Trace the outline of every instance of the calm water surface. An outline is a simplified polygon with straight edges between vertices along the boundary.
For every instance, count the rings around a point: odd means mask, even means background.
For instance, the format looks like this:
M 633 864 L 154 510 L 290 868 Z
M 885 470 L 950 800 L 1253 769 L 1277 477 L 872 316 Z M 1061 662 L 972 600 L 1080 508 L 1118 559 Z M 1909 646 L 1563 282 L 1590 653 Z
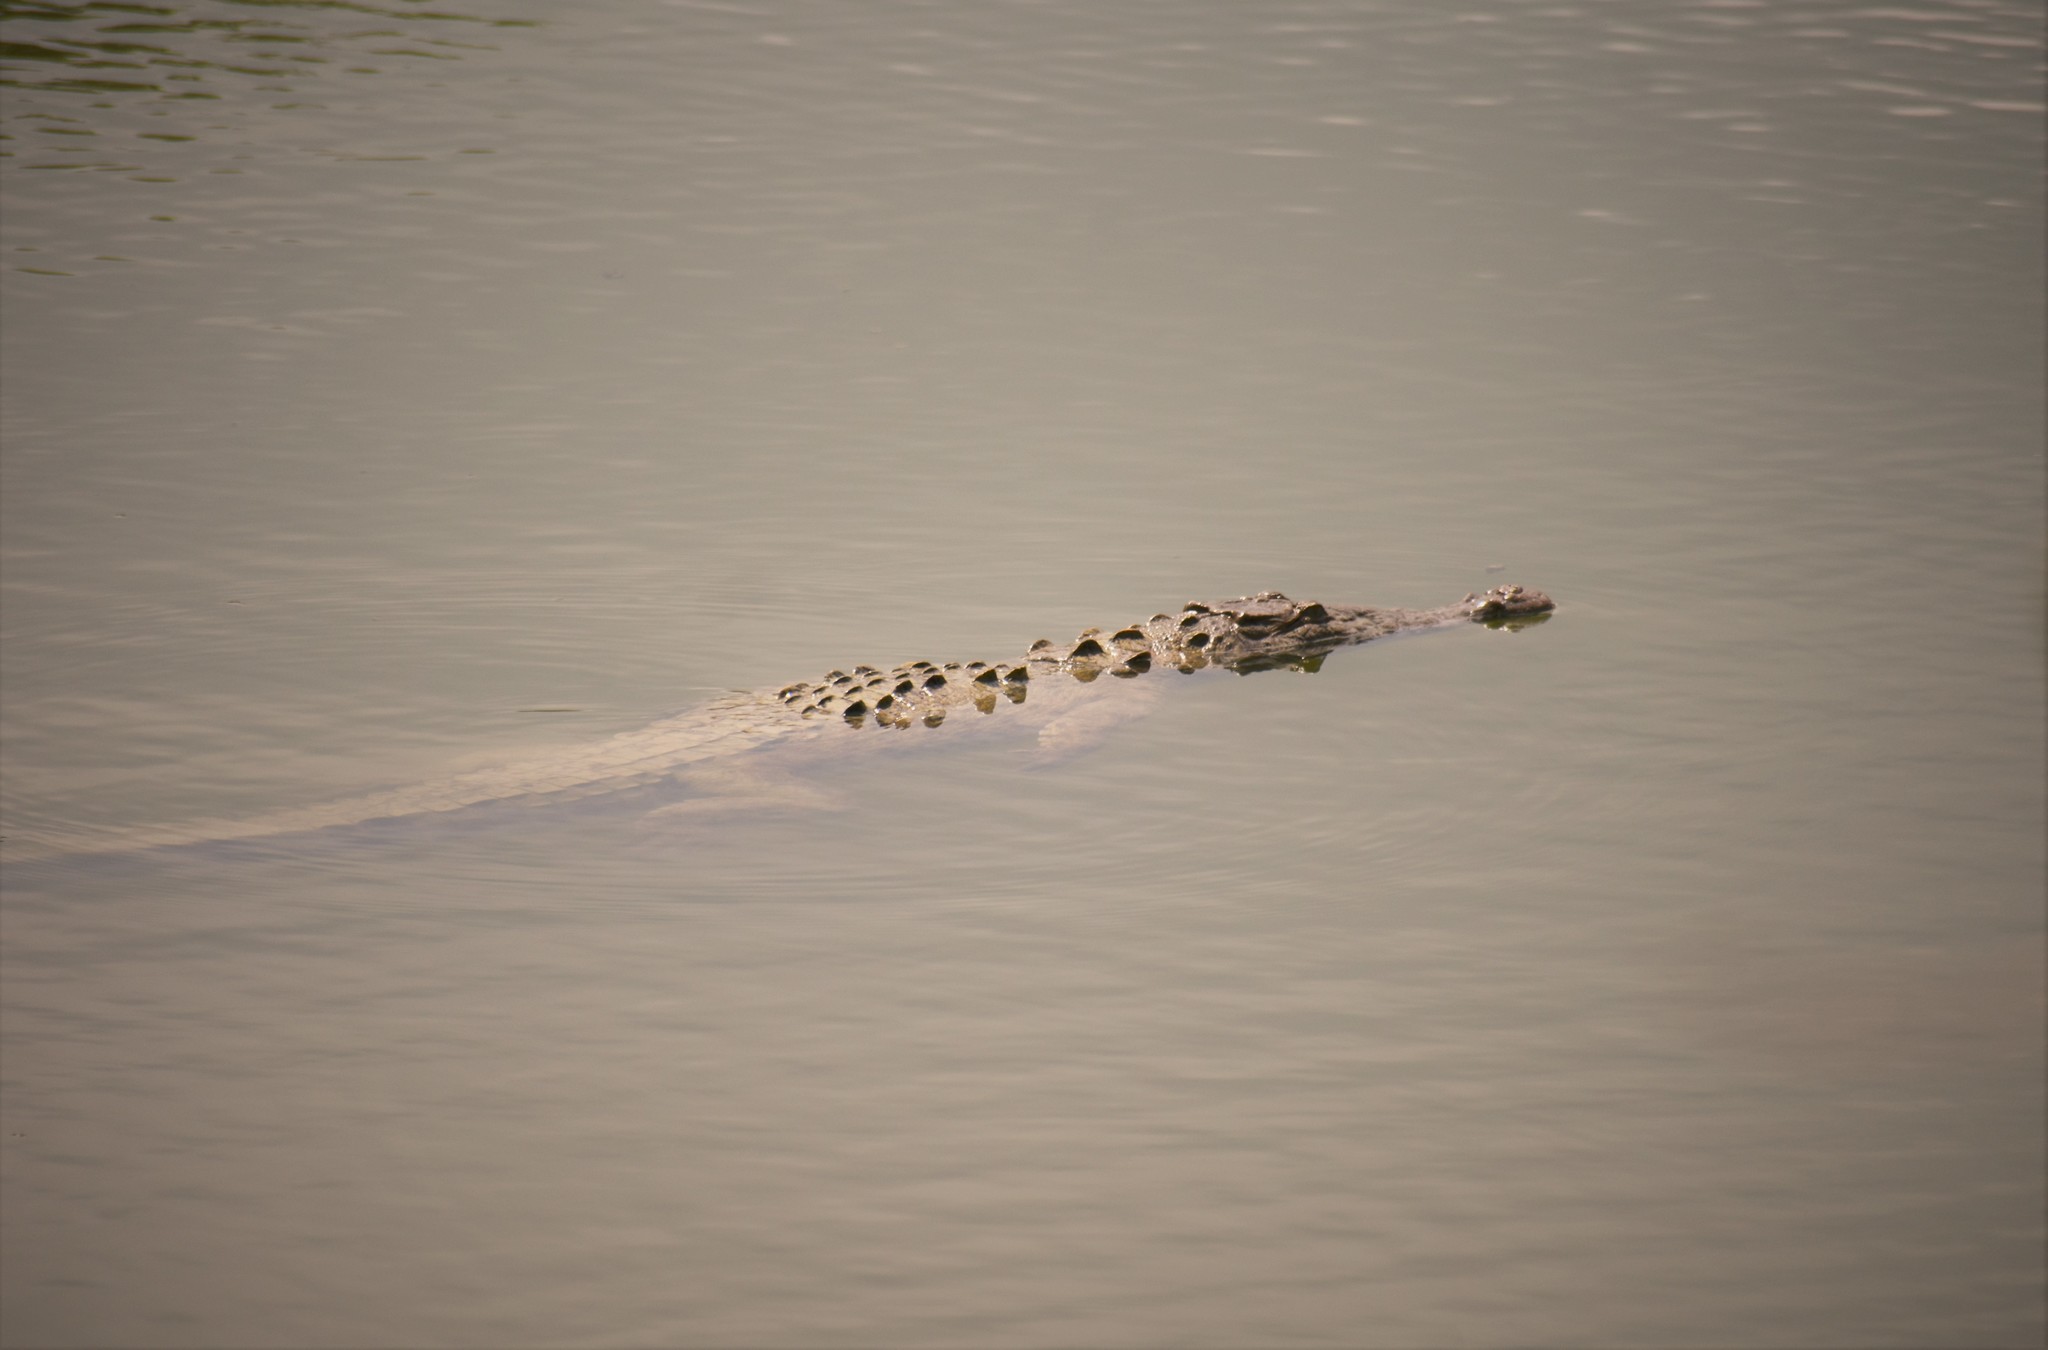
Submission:
M 1013 656 L 1033 640 L 1267 587 L 1333 601 L 1431 606 L 1503 580 L 1555 594 L 1555 619 L 1517 634 L 1466 628 L 1337 653 L 1319 673 L 1183 680 L 1092 749 L 928 741 L 804 768 L 844 808 L 646 821 L 673 793 L 248 844 L 10 864 L 5 870 L 0 1335 L 8 1346 L 2028 1346 L 2044 1335 L 2042 61 L 2038 7 L 2018 3 L 1272 4 L 3 3 L 4 781 L 8 841 L 92 838 L 192 816 L 247 816 L 586 743 L 716 695 L 863 662 Z

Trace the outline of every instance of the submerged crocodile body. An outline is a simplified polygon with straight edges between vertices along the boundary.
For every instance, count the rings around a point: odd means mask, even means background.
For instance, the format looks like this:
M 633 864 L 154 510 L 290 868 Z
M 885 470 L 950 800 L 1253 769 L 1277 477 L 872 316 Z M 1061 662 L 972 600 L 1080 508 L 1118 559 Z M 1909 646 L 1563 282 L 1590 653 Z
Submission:
M 266 838 L 522 800 L 571 798 L 616 792 L 679 777 L 705 794 L 657 813 L 689 813 L 732 805 L 812 799 L 803 788 L 763 791 L 761 777 L 732 765 L 761 751 L 797 750 L 826 740 L 855 745 L 879 732 L 975 724 L 998 713 L 1035 722 L 1040 745 L 1050 753 L 1085 739 L 1157 690 L 1161 672 L 1218 668 L 1245 674 L 1282 667 L 1314 671 L 1334 649 L 1408 631 L 1477 623 L 1499 628 L 1538 621 L 1554 607 L 1548 595 L 1507 584 L 1436 609 L 1375 608 L 1295 601 L 1278 592 L 1187 605 L 1116 630 L 1087 629 L 1068 645 L 1041 640 L 1015 661 L 936 664 L 922 659 L 884 670 L 864 665 L 772 689 L 727 696 L 579 751 L 242 820 L 207 820 L 72 839 L 12 838 L 0 853 L 10 861 Z

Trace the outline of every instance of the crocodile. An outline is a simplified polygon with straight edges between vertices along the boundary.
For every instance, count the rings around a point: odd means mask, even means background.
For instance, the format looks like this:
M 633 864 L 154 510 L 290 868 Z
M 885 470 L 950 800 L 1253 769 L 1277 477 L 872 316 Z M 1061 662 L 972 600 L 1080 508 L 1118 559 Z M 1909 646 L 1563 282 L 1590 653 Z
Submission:
M 1544 620 L 1555 606 L 1547 594 L 1504 584 L 1431 610 L 1298 602 L 1277 591 L 1186 605 L 1113 630 L 1089 628 L 1064 645 L 1041 639 L 1015 660 L 934 663 L 923 659 L 884 669 L 864 664 L 830 671 L 819 679 L 729 695 L 577 751 L 248 818 L 203 820 L 66 839 L 15 836 L 0 844 L 0 857 L 12 861 L 255 840 L 505 803 L 568 800 L 681 779 L 699 794 L 654 813 L 672 816 L 768 803 L 830 805 L 820 793 L 737 764 L 768 752 L 797 754 L 825 743 L 863 744 L 882 734 L 1028 720 L 1048 757 L 1095 738 L 1096 733 L 1150 699 L 1166 671 L 1228 670 L 1243 675 L 1277 668 L 1313 672 L 1333 650 L 1400 633 L 1470 624 L 1513 628 Z

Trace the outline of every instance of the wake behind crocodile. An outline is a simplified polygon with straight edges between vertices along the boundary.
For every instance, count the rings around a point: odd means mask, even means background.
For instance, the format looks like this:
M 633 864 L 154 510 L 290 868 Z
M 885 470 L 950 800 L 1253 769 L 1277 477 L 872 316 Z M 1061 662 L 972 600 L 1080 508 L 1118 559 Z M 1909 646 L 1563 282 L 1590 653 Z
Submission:
M 1014 661 L 916 662 L 885 669 L 864 665 L 830 671 L 819 679 L 726 696 L 584 748 L 337 800 L 237 819 L 202 819 L 104 834 L 44 832 L 0 838 L 0 858 L 11 862 L 272 838 L 398 819 L 429 818 L 499 803 L 553 803 L 680 780 L 694 795 L 655 814 L 676 817 L 765 806 L 831 806 L 830 798 L 785 772 L 811 758 L 878 747 L 906 733 L 920 737 L 1001 723 L 1034 732 L 1039 754 L 1052 758 L 1097 740 L 1111 725 L 1143 711 L 1171 674 L 1220 669 L 1242 674 L 1285 668 L 1313 671 L 1335 649 L 1410 631 L 1474 624 L 1512 628 L 1543 620 L 1554 607 L 1548 595 L 1505 585 L 1435 609 L 1380 608 L 1295 601 L 1278 592 L 1186 605 L 1112 631 L 1090 628 L 1066 645 L 1041 639 Z

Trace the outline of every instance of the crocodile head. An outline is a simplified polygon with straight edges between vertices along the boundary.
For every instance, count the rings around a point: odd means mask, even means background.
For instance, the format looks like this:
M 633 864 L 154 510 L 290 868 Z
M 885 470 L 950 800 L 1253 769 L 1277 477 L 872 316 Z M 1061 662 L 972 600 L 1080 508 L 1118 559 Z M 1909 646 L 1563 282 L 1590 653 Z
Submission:
M 1334 649 L 1408 629 L 1440 626 L 1466 621 L 1485 623 L 1491 627 L 1514 627 L 1541 621 L 1554 606 L 1549 596 L 1514 585 L 1502 585 L 1436 610 L 1409 610 L 1298 602 L 1275 590 L 1229 600 L 1189 603 L 1174 621 L 1169 643 L 1180 655 L 1246 673 L 1285 667 L 1314 670 L 1323 655 Z
M 1470 608 L 1472 621 L 1496 625 L 1508 620 L 1545 614 L 1554 609 L 1554 603 L 1547 594 L 1511 584 L 1492 588 L 1482 594 L 1468 594 L 1463 604 Z

